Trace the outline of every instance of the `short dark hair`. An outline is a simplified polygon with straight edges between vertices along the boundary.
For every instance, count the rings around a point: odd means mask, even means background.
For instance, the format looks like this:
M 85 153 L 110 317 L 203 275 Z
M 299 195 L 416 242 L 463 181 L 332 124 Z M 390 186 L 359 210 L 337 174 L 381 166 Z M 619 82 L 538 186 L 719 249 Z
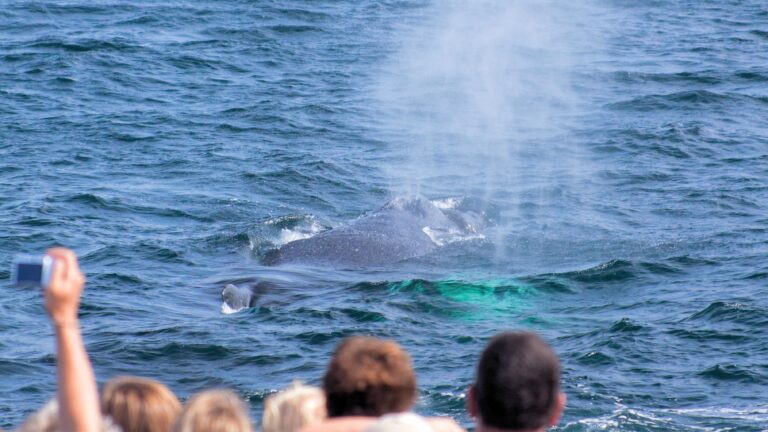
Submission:
M 406 411 L 413 405 L 416 397 L 416 381 L 409 355 L 397 343 L 369 337 L 350 337 L 339 344 L 330 362 L 323 380 L 323 386 L 326 394 L 328 417 L 355 416 L 379 416 L 389 413 L 396 413 Z
M 484 425 L 507 430 L 524 430 L 537 429 L 546 426 L 556 406 L 560 389 L 560 364 L 557 356 L 542 338 L 532 332 L 505 332 L 494 337 L 484 350 L 478 365 L 475 389 L 477 407 Z

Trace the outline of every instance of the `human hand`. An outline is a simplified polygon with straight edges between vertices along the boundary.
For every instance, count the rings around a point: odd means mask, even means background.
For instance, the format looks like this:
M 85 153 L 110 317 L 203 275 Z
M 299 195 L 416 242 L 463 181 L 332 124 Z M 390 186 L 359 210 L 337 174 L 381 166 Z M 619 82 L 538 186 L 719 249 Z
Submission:
M 76 323 L 78 315 L 78 310 L 85 279 L 79 268 L 76 255 L 73 251 L 65 248 L 52 248 L 46 254 L 54 259 L 54 264 L 50 282 L 45 292 L 45 306 L 53 322 L 58 325 Z

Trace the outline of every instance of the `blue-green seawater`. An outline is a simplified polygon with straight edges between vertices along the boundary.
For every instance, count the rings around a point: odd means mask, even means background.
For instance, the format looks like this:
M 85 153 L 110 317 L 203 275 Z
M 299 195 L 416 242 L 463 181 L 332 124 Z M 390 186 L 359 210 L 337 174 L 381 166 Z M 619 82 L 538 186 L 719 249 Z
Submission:
M 506 328 L 540 331 L 562 358 L 568 405 L 558 431 L 763 430 L 768 422 L 768 9 L 763 1 L 686 0 L 558 2 L 480 1 L 466 4 L 421 0 L 236 0 L 122 1 L 0 1 L 0 427 L 11 428 L 56 394 L 55 349 L 39 291 L 10 287 L 10 263 L 15 253 L 38 253 L 55 244 L 76 249 L 89 282 L 82 303 L 82 327 L 99 383 L 119 374 L 144 375 L 164 382 L 183 398 L 209 387 L 232 387 L 245 398 L 258 421 L 264 397 L 298 378 L 317 385 L 334 346 L 344 337 L 363 333 L 397 340 L 412 354 L 419 381 L 418 413 L 453 416 L 470 427 L 463 400 L 479 353 L 490 336 Z M 474 196 L 495 207 L 495 222 L 481 237 L 449 243 L 429 255 L 393 265 L 351 270 L 260 266 L 259 259 L 270 247 L 350 221 L 396 196 L 416 191 L 433 199 Z M 256 307 L 231 314 L 222 313 L 220 291 L 228 283 L 244 284 L 265 278 L 283 282 L 261 294 Z

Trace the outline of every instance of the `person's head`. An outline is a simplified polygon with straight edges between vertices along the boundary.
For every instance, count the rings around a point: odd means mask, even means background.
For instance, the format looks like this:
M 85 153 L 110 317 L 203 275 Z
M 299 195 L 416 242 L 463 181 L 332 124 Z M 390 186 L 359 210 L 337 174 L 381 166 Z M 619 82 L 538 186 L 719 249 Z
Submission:
M 316 387 L 308 386 L 296 382 L 282 391 L 270 396 L 265 400 L 262 427 L 263 432 L 295 432 L 308 425 L 319 423 L 326 418 L 326 408 L 325 395 L 322 390 Z
M 209 390 L 197 394 L 187 403 L 173 428 L 173 432 L 252 432 L 252 425 L 245 404 L 234 392 L 226 390 Z
M 102 392 L 101 402 L 103 414 L 109 416 L 122 428 L 123 432 L 167 432 L 172 426 L 181 409 L 181 404 L 175 395 L 164 385 L 153 380 L 137 377 L 126 376 L 114 378 L 107 383 Z
M 57 399 L 53 399 L 36 412 L 30 415 L 17 430 L 17 432 L 56 432 L 60 430 L 59 425 L 59 412 Z M 99 431 L 104 432 L 121 432 L 120 428 L 114 424 L 110 418 L 104 417 L 101 422 Z
M 469 393 L 468 406 L 471 415 L 477 419 L 478 429 L 491 428 L 498 430 L 517 431 L 537 430 L 555 425 L 559 419 L 565 404 L 565 396 L 560 391 L 560 364 L 557 356 L 544 340 L 535 334 L 528 332 L 507 332 L 495 336 L 489 343 L 483 352 L 477 367 L 476 380 Z
M 329 364 L 323 380 L 323 386 L 326 396 L 328 417 L 359 416 L 376 416 L 407 411 L 414 403 L 416 396 L 416 381 L 409 356 L 397 343 L 369 337 L 352 337 L 343 341 L 337 348 Z

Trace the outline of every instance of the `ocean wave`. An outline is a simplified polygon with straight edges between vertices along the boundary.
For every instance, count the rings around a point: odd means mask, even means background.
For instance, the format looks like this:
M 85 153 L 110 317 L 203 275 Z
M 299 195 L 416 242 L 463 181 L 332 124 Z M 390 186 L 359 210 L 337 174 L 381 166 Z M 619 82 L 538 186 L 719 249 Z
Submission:
M 591 267 L 587 269 L 557 274 L 558 276 L 579 282 L 584 283 L 617 282 L 622 282 L 634 278 L 637 274 L 633 270 L 634 266 L 632 262 L 618 259 L 616 259 Z
M 673 73 L 649 73 L 630 71 L 618 71 L 613 73 L 614 78 L 621 81 L 629 83 L 645 83 L 649 82 L 658 83 L 682 83 L 687 84 L 691 83 L 713 85 L 722 82 L 723 78 L 716 76 L 719 72 L 715 70 L 705 70 L 693 72 L 689 71 Z
M 733 364 L 717 364 L 698 373 L 699 376 L 720 381 L 731 381 L 749 384 L 765 384 L 768 380 L 768 376 L 764 373 L 760 373 L 748 368 Z
M 688 430 L 697 431 L 701 429 L 694 427 L 688 427 L 684 424 L 679 424 L 671 419 L 651 411 L 633 409 L 618 403 L 612 413 L 603 416 L 587 418 L 564 424 L 561 430 L 568 431 L 603 431 L 607 430 L 626 431 L 633 431 L 637 430 L 648 431 Z
M 284 34 L 298 34 L 310 32 L 323 32 L 323 29 L 321 27 L 309 25 L 295 25 L 282 24 L 278 25 L 274 25 L 264 27 L 277 33 Z
M 761 280 L 768 279 L 768 271 L 757 271 L 755 272 L 751 272 L 745 276 L 744 277 L 745 279 L 750 280 Z
M 710 420 L 730 420 L 754 422 L 756 426 L 768 423 L 768 406 L 730 408 L 724 407 L 710 406 L 712 407 L 689 408 L 669 409 L 661 410 L 662 412 L 696 418 Z
M 611 356 L 606 354 L 599 351 L 590 351 L 578 358 L 579 362 L 585 365 L 592 366 L 607 366 L 615 364 L 615 359 Z
M 224 40 L 238 40 L 242 42 L 250 41 L 251 42 L 263 42 L 271 39 L 265 34 L 265 32 L 257 28 L 239 28 L 227 27 L 211 26 L 206 28 L 203 32 L 206 35 L 220 37 Z
M 311 22 L 321 22 L 335 17 L 334 15 L 316 10 L 309 9 L 309 4 L 303 8 L 276 7 L 272 6 L 267 7 L 266 11 L 287 19 Z
M 692 90 L 665 94 L 641 96 L 630 100 L 612 103 L 607 106 L 609 109 L 644 111 L 667 110 L 698 109 L 705 106 L 722 105 L 737 103 L 751 102 L 766 103 L 768 99 L 762 96 L 755 96 L 746 94 L 734 93 L 721 93 L 705 90 Z
M 82 15 L 86 16 L 93 15 L 106 15 L 128 11 L 135 11 L 140 10 L 138 6 L 128 3 L 122 3 L 120 2 L 101 5 L 96 5 L 85 2 L 63 3 L 44 1 L 28 1 L 17 5 L 13 8 L 18 11 L 37 13 L 45 15 Z
M 628 318 L 623 318 L 616 322 L 610 327 L 609 332 L 616 333 L 634 333 L 644 331 L 648 329 L 646 327 L 635 322 Z
M 39 49 L 61 50 L 76 53 L 94 51 L 111 51 L 125 53 L 129 53 L 136 52 L 142 49 L 142 46 L 137 44 L 130 40 L 125 38 L 113 38 L 109 40 L 97 39 L 80 39 L 70 40 L 54 38 L 42 38 L 27 44 L 24 48 Z
M 211 220 L 205 217 L 198 216 L 179 209 L 160 207 L 156 207 L 140 204 L 129 204 L 116 197 L 105 197 L 95 193 L 77 193 L 66 198 L 64 202 L 83 205 L 94 209 L 115 211 L 130 214 L 139 213 L 171 218 L 182 218 L 200 221 L 206 221 L 210 222 Z
M 147 282 L 136 275 L 113 272 L 105 272 L 93 276 L 92 279 L 94 283 L 115 286 L 125 289 L 132 286 L 142 286 Z
M 670 334 L 680 338 L 694 340 L 704 342 L 719 342 L 732 343 L 736 345 L 739 345 L 750 342 L 754 340 L 754 336 L 748 333 L 738 332 L 728 329 L 716 330 L 718 329 L 675 329 L 668 332 Z
M 724 322 L 728 322 L 747 325 L 751 328 L 764 328 L 768 327 L 768 312 L 763 308 L 759 308 L 753 305 L 734 301 L 734 302 L 717 301 L 710 304 L 704 309 L 694 313 L 683 320 L 686 321 L 701 321 L 717 323 Z
M 214 343 L 185 343 L 172 342 L 151 345 L 147 344 L 142 347 L 137 347 L 125 346 L 126 357 L 141 361 L 150 361 L 161 358 L 165 361 L 182 361 L 186 364 L 193 362 L 204 362 L 208 360 L 219 360 L 225 358 L 230 358 L 241 353 L 243 350 Z
M 332 342 L 342 340 L 347 337 L 356 335 L 357 331 L 353 329 L 346 329 L 347 330 L 324 331 L 308 331 L 297 334 L 293 336 L 293 339 L 300 341 L 309 345 L 326 345 Z
M 621 403 L 615 403 L 611 414 L 589 417 L 564 423 L 557 429 L 569 432 L 618 431 L 656 431 L 661 432 L 670 430 L 691 432 L 708 431 L 740 430 L 756 432 L 762 430 L 768 414 L 768 408 L 760 406 L 752 408 L 707 407 L 697 407 L 673 409 L 661 408 L 635 409 Z
M 47 368 L 38 363 L 49 363 L 51 359 L 45 358 L 34 359 L 34 361 L 29 361 L 33 359 L 20 359 L 16 360 L 15 359 L 0 359 L 0 373 L 6 376 L 11 376 L 31 374 L 47 374 Z
M 754 82 L 758 82 L 760 83 L 768 81 L 768 75 L 762 71 L 743 71 L 737 72 L 734 75 L 736 78 Z

